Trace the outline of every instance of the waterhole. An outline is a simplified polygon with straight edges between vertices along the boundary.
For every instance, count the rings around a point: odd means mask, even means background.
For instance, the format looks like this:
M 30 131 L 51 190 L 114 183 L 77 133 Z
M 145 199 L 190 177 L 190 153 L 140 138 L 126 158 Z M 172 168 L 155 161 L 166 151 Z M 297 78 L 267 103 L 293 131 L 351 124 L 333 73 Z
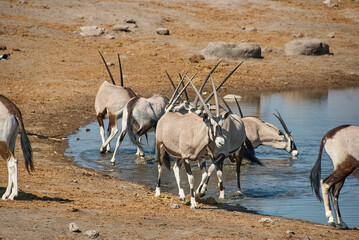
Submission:
M 235 166 L 226 161 L 223 174 L 225 190 L 225 200 L 218 200 L 217 179 L 216 174 L 212 175 L 208 191 L 205 197 L 214 197 L 218 202 L 247 209 L 262 214 L 280 216 L 311 221 L 326 224 L 323 204 L 318 201 L 310 186 L 309 177 L 310 172 L 317 158 L 321 138 L 328 130 L 343 124 L 352 124 L 359 125 L 359 88 L 342 88 L 338 89 L 295 91 L 244 97 L 239 101 L 244 115 L 256 116 L 283 129 L 273 114 L 277 109 L 281 114 L 291 132 L 300 155 L 296 158 L 292 158 L 287 152 L 269 147 L 261 146 L 256 149 L 257 157 L 264 163 L 264 167 L 258 166 L 246 165 L 241 168 L 241 181 L 242 195 L 236 194 Z M 146 157 L 142 160 L 135 156 L 136 149 L 126 137 L 117 153 L 115 166 L 110 165 L 111 153 L 103 154 L 99 153 L 101 143 L 98 124 L 96 121 L 78 130 L 76 134 L 69 136 L 69 147 L 66 152 L 77 164 L 118 178 L 140 183 L 155 188 L 157 176 L 157 165 L 152 149 L 155 139 L 153 133 L 149 134 L 148 142 L 144 139 Z M 348 176 L 340 195 L 339 201 L 341 213 L 344 221 L 350 227 L 359 227 L 359 182 L 352 176 Z M 162 190 L 177 194 L 178 192 L 173 173 L 165 169 L 163 173 Z M 322 178 L 328 175 L 332 170 L 332 164 L 325 152 L 322 159 Z M 185 194 L 189 194 L 189 187 L 184 169 L 182 167 L 181 172 L 182 186 L 185 190 Z M 199 169 L 194 161 L 192 168 L 197 186 L 201 177 Z M 236 104 L 231 104 L 232 110 L 236 111 Z M 115 140 L 110 147 L 114 148 Z

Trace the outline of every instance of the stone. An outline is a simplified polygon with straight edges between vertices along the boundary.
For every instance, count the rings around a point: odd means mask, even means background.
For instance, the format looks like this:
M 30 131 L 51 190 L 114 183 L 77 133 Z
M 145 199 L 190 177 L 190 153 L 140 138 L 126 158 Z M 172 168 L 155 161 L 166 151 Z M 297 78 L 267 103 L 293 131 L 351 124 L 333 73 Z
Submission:
M 174 209 L 176 209 L 180 208 L 180 205 L 175 203 L 170 203 L 170 207 Z
M 95 230 L 89 230 L 85 232 L 84 235 L 90 238 L 94 239 L 98 237 L 99 236 L 99 232 L 98 232 Z
M 114 39 L 116 38 L 112 35 L 108 34 L 105 36 L 103 36 L 107 39 Z
M 300 33 L 292 32 L 291 35 L 292 36 L 297 38 L 302 37 L 303 37 L 303 34 L 299 32 Z
M 83 26 L 85 27 L 80 27 L 80 35 L 83 36 L 98 36 L 103 34 L 104 33 L 104 29 L 100 28 L 97 26 Z
M 259 45 L 252 43 L 241 43 L 221 42 L 210 42 L 207 46 L 203 51 L 203 54 L 206 59 L 214 59 L 221 58 L 228 59 L 251 58 L 261 58 L 261 49 Z
M 158 28 L 156 31 L 157 34 L 160 35 L 170 35 L 170 33 L 168 29 L 164 28 Z
M 287 55 L 320 55 L 329 54 L 329 45 L 324 41 L 317 39 L 295 39 L 285 44 L 284 49 L 284 53 Z
M 72 232 L 81 232 L 81 231 L 77 225 L 76 223 L 70 223 L 69 226 L 69 230 Z
M 330 32 L 327 36 L 327 37 L 332 38 L 336 37 L 335 36 L 335 33 L 334 32 Z
M 127 18 L 123 21 L 126 23 L 136 24 L 136 21 L 134 19 L 130 18 Z
M 199 54 L 200 55 L 194 55 L 189 58 L 189 61 L 193 63 L 199 63 L 200 61 L 205 59 L 204 56 Z
M 127 32 L 131 30 L 129 30 L 129 25 L 125 25 L 119 24 L 118 25 L 114 25 L 112 29 L 114 31 L 123 31 Z
M 276 222 L 272 219 L 268 217 L 263 217 L 265 218 L 262 218 L 257 222 L 262 223 L 272 223 Z

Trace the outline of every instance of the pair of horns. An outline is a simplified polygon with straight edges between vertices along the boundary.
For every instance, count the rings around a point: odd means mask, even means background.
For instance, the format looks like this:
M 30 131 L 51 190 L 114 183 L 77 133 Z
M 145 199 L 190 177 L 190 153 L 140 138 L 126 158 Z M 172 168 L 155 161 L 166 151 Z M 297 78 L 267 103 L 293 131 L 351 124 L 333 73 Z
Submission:
M 116 84 L 113 77 L 105 60 L 102 54 L 101 53 L 100 51 L 99 53 L 103 61 L 108 72 L 113 85 L 117 85 Z M 121 85 L 123 88 L 123 79 L 122 68 L 121 64 L 120 55 L 121 54 L 117 53 L 118 57 L 120 71 L 120 75 Z
M 273 115 L 278 118 L 278 119 L 283 127 L 286 133 L 290 136 L 291 136 L 291 133 L 288 129 L 284 121 L 284 120 L 280 114 L 278 110 L 276 110 L 277 114 L 274 113 Z
M 189 98 L 187 92 L 184 87 L 185 86 L 183 82 L 184 79 L 188 72 L 188 70 L 182 78 L 181 74 L 179 74 L 179 76 L 181 80 L 181 81 L 176 88 L 170 76 L 167 71 L 165 71 L 172 86 L 175 91 L 173 94 L 171 99 L 173 98 L 178 91 L 178 90 L 181 84 L 184 89 L 184 91 L 186 98 L 187 102 L 189 102 Z M 179 97 L 179 98 L 181 101 L 183 100 Z
M 185 85 L 183 83 L 185 77 L 187 77 L 188 79 L 187 73 L 187 71 L 184 76 L 182 78 L 180 82 L 175 89 L 175 90 L 169 102 L 168 109 L 167 107 L 166 112 L 169 112 L 172 108 L 174 104 L 180 97 L 192 80 L 196 75 L 198 73 L 196 73 L 190 78 L 189 82 Z M 182 85 L 183 87 L 181 91 L 177 94 L 178 89 Z M 176 93 L 177 95 L 176 97 L 175 98 Z

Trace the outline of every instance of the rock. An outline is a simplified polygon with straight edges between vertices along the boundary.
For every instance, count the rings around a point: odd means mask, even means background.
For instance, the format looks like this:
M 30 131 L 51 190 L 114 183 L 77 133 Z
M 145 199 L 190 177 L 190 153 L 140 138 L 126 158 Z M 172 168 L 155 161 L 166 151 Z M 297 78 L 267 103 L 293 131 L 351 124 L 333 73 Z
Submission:
M 104 29 L 100 28 L 97 26 L 87 26 L 83 27 L 80 27 L 80 35 L 85 36 L 98 36 L 103 34 L 104 33 Z
M 27 1 L 25 0 L 19 0 L 18 3 L 21 4 L 27 4 Z
M 258 30 L 254 27 L 248 27 L 250 28 L 245 28 L 245 31 L 250 32 L 255 32 Z
M 267 217 L 263 217 L 265 218 L 262 218 L 257 222 L 262 223 L 273 223 L 276 221 L 272 219 Z
M 328 7 L 338 7 L 338 4 L 336 3 L 331 3 L 335 1 L 331 0 L 324 0 L 326 1 L 321 2 Z M 338 0 L 339 2 L 341 1 L 339 0 Z
M 287 230 L 286 233 L 288 235 L 295 235 L 295 232 L 291 230 Z
M 329 48 L 328 44 L 324 41 L 317 39 L 297 39 L 289 42 L 285 44 L 284 49 L 285 54 L 288 55 L 320 55 L 329 54 Z
M 170 203 L 170 207 L 174 209 L 176 209 L 180 208 L 180 205 L 175 203 Z
M 195 63 L 199 63 L 200 61 L 205 59 L 204 56 L 199 54 L 200 55 L 194 55 L 189 58 L 190 62 Z
M 98 232 L 95 230 L 89 230 L 85 232 L 84 235 L 90 238 L 94 239 L 98 237 L 99 236 L 99 232 Z
M 301 33 L 292 32 L 291 35 L 292 36 L 297 38 L 302 37 L 303 37 L 303 34 Z
M 221 58 L 229 59 L 248 58 L 261 58 L 261 49 L 259 45 L 251 43 L 240 43 L 214 42 L 210 42 L 207 46 L 203 51 L 203 54 L 206 59 Z
M 330 32 L 327 36 L 327 37 L 332 38 L 336 37 L 335 36 L 335 33 L 334 32 Z
M 76 223 L 70 223 L 69 226 L 69 230 L 72 232 L 81 232 L 81 231 L 78 227 Z
M 129 29 L 129 25 L 123 25 L 119 24 L 121 25 L 114 25 L 112 29 L 114 31 L 123 31 L 127 32 L 131 31 Z
M 223 97 L 226 101 L 235 101 L 235 97 L 237 100 L 238 101 L 240 101 L 242 97 L 239 95 L 232 94 L 228 94 Z
M 157 34 L 160 35 L 170 35 L 170 33 L 168 29 L 164 28 L 158 28 L 156 31 Z
M 112 35 L 108 34 L 104 37 L 107 39 L 114 39 L 116 38 Z
M 134 19 L 130 18 L 127 18 L 123 21 L 126 23 L 136 24 L 136 21 Z

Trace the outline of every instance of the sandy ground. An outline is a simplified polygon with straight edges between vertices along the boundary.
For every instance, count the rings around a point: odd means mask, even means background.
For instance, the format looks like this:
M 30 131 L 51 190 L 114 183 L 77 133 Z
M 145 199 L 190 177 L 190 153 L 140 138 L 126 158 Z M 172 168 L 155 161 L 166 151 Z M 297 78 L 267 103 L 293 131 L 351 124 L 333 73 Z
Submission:
M 198 73 L 195 83 L 199 83 L 217 62 L 204 60 L 193 62 L 188 59 L 199 53 L 210 41 L 248 42 L 260 44 L 263 59 L 247 59 L 220 91 L 223 96 L 228 93 L 247 95 L 268 91 L 277 91 L 308 88 L 320 88 L 359 85 L 359 1 L 342 1 L 337 8 L 326 7 L 319 1 L 264 1 L 260 0 L 238 1 L 162 1 L 158 0 L 148 1 L 80 0 L 76 1 L 0 0 L 0 54 L 11 53 L 10 61 L 0 61 L 0 93 L 8 97 L 20 107 L 32 143 L 36 171 L 29 175 L 25 170 L 19 144 L 16 151 L 19 161 L 19 187 L 21 191 L 16 201 L 0 201 L 0 239 L 87 239 L 83 232 L 94 229 L 100 233 L 98 239 L 314 239 L 358 239 L 359 233 L 356 229 L 344 231 L 327 226 L 299 220 L 273 217 L 274 223 L 260 223 L 261 215 L 230 209 L 221 205 L 200 203 L 200 209 L 192 210 L 187 203 L 179 202 L 178 197 L 166 193 L 160 198 L 155 198 L 153 189 L 133 183 L 113 178 L 75 165 L 64 153 L 68 145 L 66 137 L 82 126 L 95 120 L 94 101 L 96 93 L 102 82 L 109 79 L 97 51 L 103 53 L 108 62 L 116 63 L 110 67 L 118 83 L 119 77 L 116 53 L 121 53 L 126 85 L 135 90 L 139 95 L 147 97 L 155 93 L 161 93 L 169 97 L 171 89 L 165 74 L 166 69 L 173 77 L 188 70 L 191 74 Z M 301 34 L 306 37 L 324 39 L 329 43 L 331 55 L 312 57 L 290 57 L 283 54 L 283 44 L 293 39 L 292 32 Z M 105 29 L 106 33 L 97 37 L 84 37 L 74 33 L 84 26 L 96 25 Z M 237 62 L 224 61 L 214 75 L 216 84 L 236 66 Z M 113 24 L 122 24 L 125 18 L 134 18 L 138 27 L 130 26 L 130 32 L 112 32 Z M 0 194 L 4 193 L 7 182 L 6 162 L 1 161 Z M 74 222 L 81 228 L 82 233 L 73 233 L 68 230 L 68 224 Z M 156 35 L 155 30 L 162 26 L 170 30 L 170 36 Z M 170 203 L 180 203 L 180 209 L 171 209 Z M 251 33 L 241 28 L 255 27 L 257 31 Z M 334 39 L 326 36 L 331 32 L 335 33 Z M 115 39 L 106 39 L 107 34 L 113 35 Z

